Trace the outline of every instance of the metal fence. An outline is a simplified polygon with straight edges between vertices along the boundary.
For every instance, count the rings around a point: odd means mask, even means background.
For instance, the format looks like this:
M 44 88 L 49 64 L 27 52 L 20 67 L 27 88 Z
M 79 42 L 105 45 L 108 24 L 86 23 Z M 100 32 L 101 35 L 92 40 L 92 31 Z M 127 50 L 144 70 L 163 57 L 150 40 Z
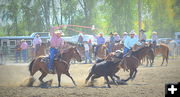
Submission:
M 4 64 L 9 61 L 16 62 L 16 56 L 17 58 L 16 53 L 16 49 L 9 46 L 3 47 L 1 45 L 0 50 L 0 64 Z M 27 62 L 30 62 L 34 57 L 34 49 L 32 47 L 28 47 L 27 52 Z M 18 61 L 22 62 L 22 53 L 20 50 L 20 60 Z M 47 50 L 46 52 L 48 52 Z

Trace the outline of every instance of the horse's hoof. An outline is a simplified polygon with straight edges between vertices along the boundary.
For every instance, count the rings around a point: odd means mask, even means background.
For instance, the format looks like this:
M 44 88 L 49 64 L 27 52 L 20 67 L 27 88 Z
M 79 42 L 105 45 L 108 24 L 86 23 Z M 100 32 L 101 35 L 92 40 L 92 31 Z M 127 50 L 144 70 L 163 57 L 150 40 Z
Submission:
M 61 88 L 61 86 L 56 87 L 59 88 Z
M 107 88 L 111 88 L 110 84 L 109 86 L 108 84 Z

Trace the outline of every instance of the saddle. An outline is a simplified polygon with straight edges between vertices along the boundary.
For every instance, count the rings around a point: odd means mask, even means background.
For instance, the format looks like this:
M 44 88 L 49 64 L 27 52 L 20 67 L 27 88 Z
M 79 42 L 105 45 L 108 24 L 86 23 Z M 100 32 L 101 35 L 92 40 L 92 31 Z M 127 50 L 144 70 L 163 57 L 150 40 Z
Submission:
M 45 64 L 49 64 L 50 60 L 50 55 L 47 56 L 42 58 L 41 61 L 42 62 L 47 63 Z M 62 55 L 60 53 L 58 56 L 57 54 L 54 58 L 54 61 L 58 61 L 59 59 L 59 62 Z
M 60 56 L 61 56 L 60 54 L 59 56 L 55 56 L 54 61 L 62 62 L 63 63 L 67 65 L 69 64 L 65 61 L 63 60 L 62 60 Z M 50 57 L 48 56 L 47 56 L 43 58 L 42 57 L 41 62 L 42 62 L 48 65 L 50 61 Z M 55 74 L 56 72 L 55 66 L 54 66 L 52 74 Z

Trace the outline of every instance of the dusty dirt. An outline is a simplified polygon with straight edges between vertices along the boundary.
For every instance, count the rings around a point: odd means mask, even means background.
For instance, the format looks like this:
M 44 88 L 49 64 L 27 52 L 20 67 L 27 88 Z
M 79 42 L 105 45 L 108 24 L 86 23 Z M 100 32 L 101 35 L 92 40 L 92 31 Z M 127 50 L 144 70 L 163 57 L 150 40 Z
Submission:
M 75 97 L 109 97 L 120 97 L 118 96 L 125 97 L 164 97 L 165 95 L 165 83 L 167 83 L 180 82 L 180 58 L 179 58 L 175 60 L 170 59 L 169 62 L 168 66 L 160 66 L 161 60 L 159 58 L 155 60 L 155 63 L 153 67 L 149 67 L 141 66 L 138 67 L 138 72 L 136 78 L 132 81 L 130 80 L 127 85 L 117 85 L 119 86 L 112 85 L 111 84 L 112 88 L 105 88 L 106 84 L 104 84 L 104 79 L 102 78 L 98 79 L 95 85 L 95 87 L 87 87 L 84 83 L 86 77 L 87 77 L 89 70 L 92 65 L 93 64 L 72 64 L 70 68 L 70 72 L 77 84 L 77 87 L 74 87 L 73 83 L 71 81 L 67 76 L 63 75 L 61 84 L 62 86 L 61 88 L 57 88 L 57 76 L 55 75 L 49 75 L 43 80 L 46 81 L 52 79 L 53 79 L 53 87 L 51 88 L 44 88 L 36 87 L 39 82 L 38 79 L 39 75 L 40 77 L 40 72 L 36 72 L 38 73 L 33 77 L 37 79 L 34 84 L 34 87 L 21 87 L 19 86 L 25 79 L 29 77 L 28 65 L 27 63 L 15 64 L 11 63 L 7 65 L 1 65 L 0 68 L 0 97 Z M 129 74 L 129 72 L 125 72 L 121 70 L 117 74 L 123 79 L 127 78 Z

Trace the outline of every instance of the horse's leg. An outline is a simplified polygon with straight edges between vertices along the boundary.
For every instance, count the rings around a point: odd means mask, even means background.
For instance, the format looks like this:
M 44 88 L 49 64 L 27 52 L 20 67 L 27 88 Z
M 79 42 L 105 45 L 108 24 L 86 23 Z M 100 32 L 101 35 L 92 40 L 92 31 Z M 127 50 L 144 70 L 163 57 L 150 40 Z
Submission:
M 136 76 L 137 72 L 137 67 L 134 71 L 132 78 L 132 80 L 134 80 Z
M 113 77 L 113 75 L 110 76 L 110 77 L 115 85 L 118 85 Z
M 39 78 L 39 80 L 43 83 L 44 83 L 43 78 L 48 74 L 42 71 L 41 72 L 42 74 Z
M 155 55 L 151 56 L 151 68 L 154 63 L 154 60 L 155 56 L 153 56 Z
M 163 65 L 165 58 L 163 55 L 163 60 L 161 66 Z
M 146 67 L 148 67 L 149 63 L 149 58 L 150 57 L 146 56 L 146 62 L 147 60 Z
M 168 54 L 165 59 L 166 59 L 166 67 L 168 64 Z
M 110 87 L 108 76 L 105 75 L 104 77 L 107 82 L 109 88 L 111 88 L 111 85 Z
M 130 79 L 131 79 L 134 72 L 131 68 L 130 70 L 130 76 L 125 80 L 121 80 L 125 82 L 126 82 Z
M 120 77 L 114 74 L 113 76 L 117 78 L 117 80 L 120 80 Z
M 70 74 L 71 73 L 67 72 L 66 75 L 71 78 L 72 81 L 75 86 L 77 86 L 74 80 Z
M 93 72 L 92 74 L 91 71 L 86 79 L 85 83 L 86 85 L 88 81 L 93 74 Z
M 61 74 L 57 74 L 58 80 L 58 87 L 61 87 L 60 83 L 61 81 Z

